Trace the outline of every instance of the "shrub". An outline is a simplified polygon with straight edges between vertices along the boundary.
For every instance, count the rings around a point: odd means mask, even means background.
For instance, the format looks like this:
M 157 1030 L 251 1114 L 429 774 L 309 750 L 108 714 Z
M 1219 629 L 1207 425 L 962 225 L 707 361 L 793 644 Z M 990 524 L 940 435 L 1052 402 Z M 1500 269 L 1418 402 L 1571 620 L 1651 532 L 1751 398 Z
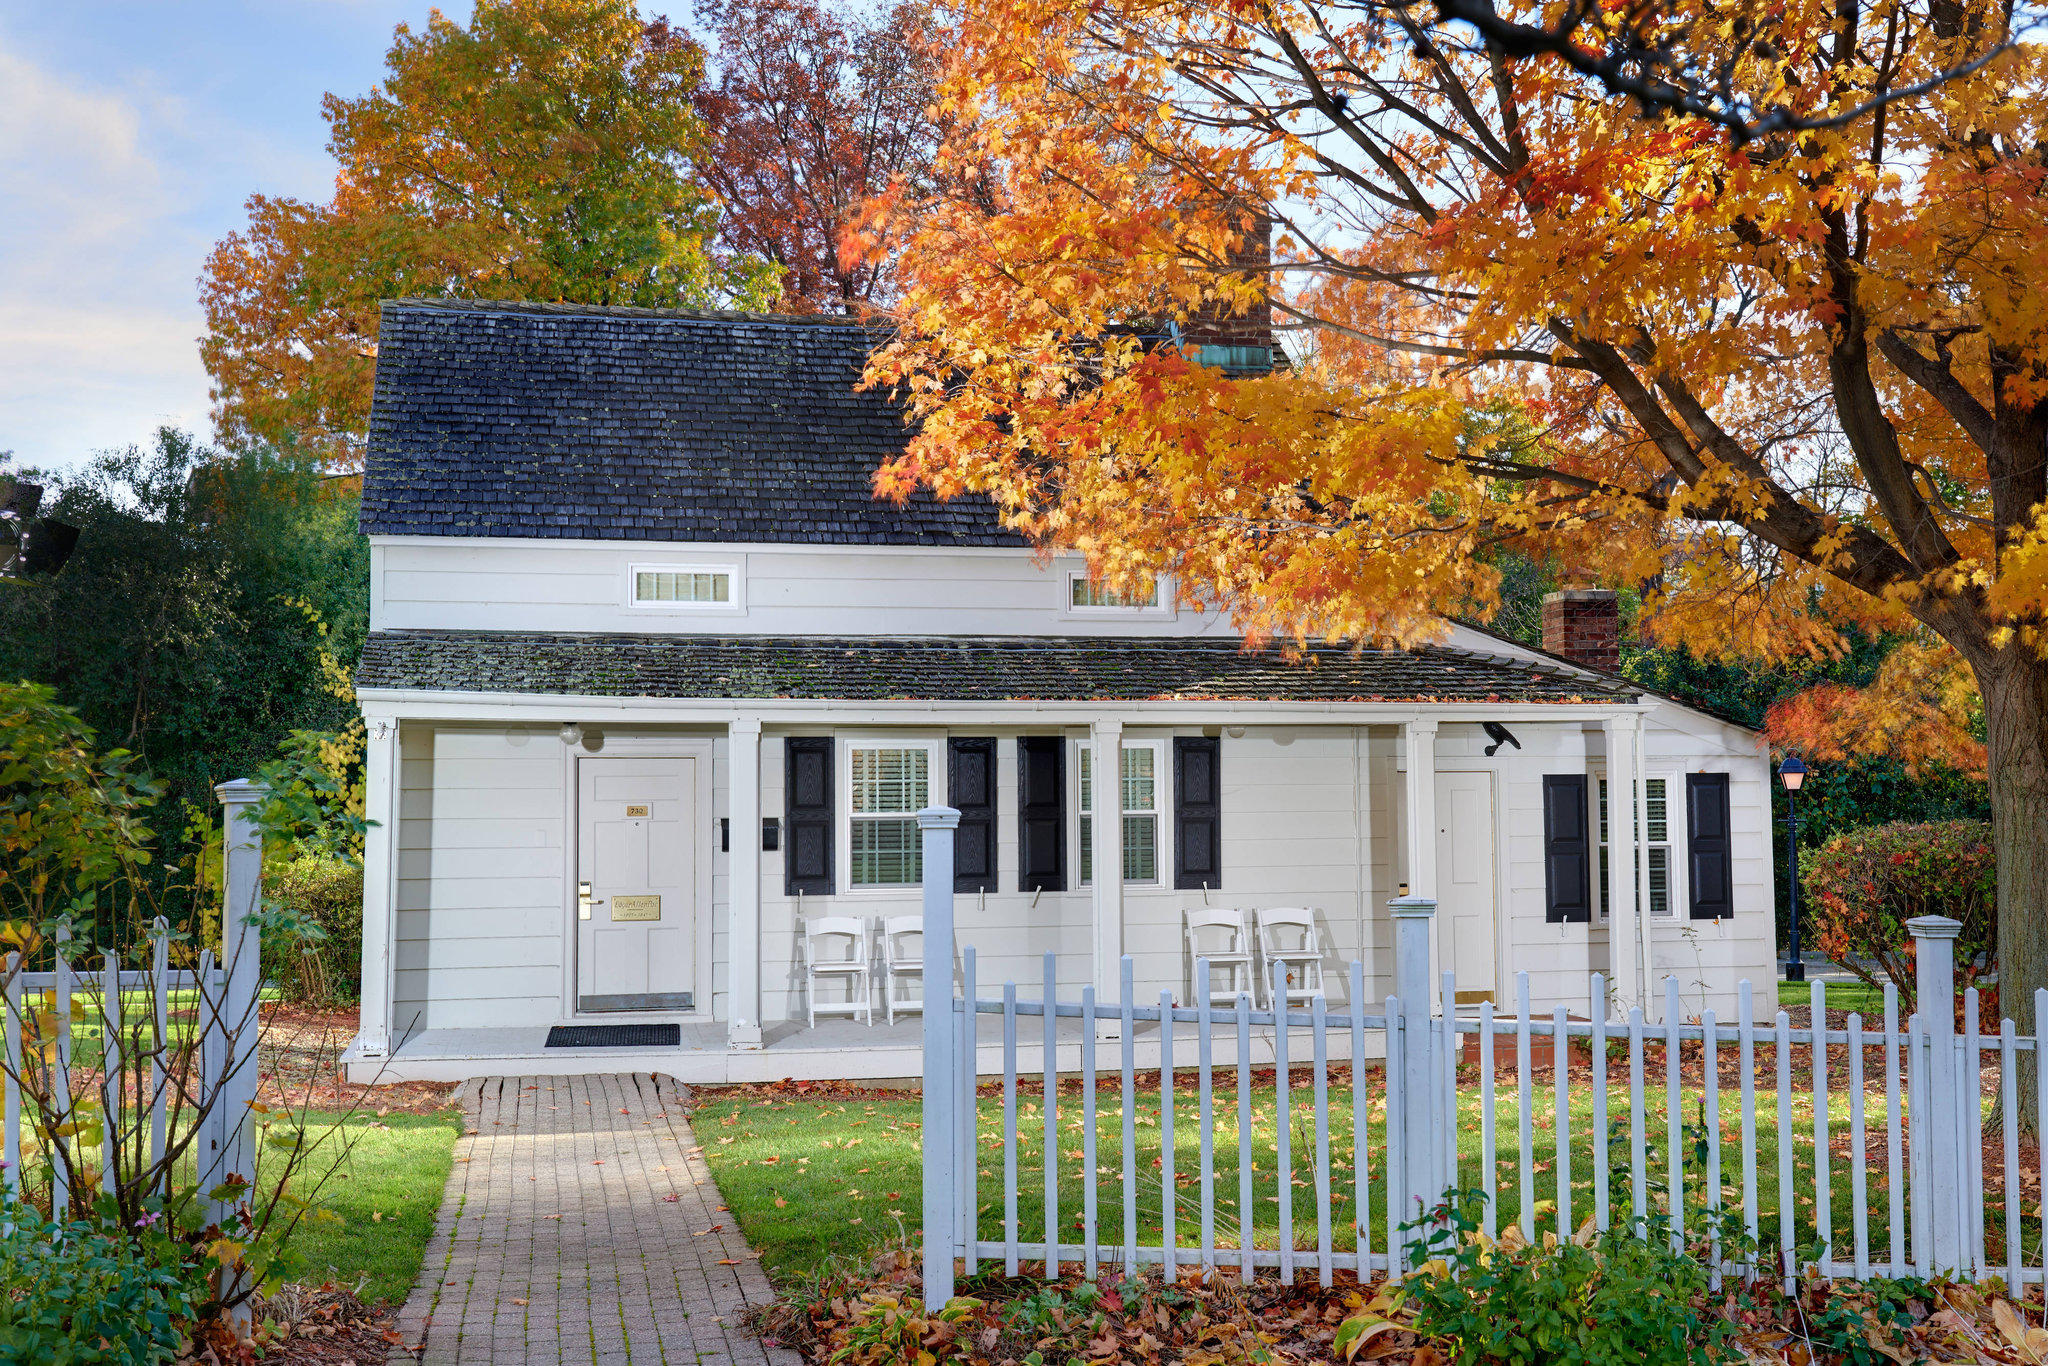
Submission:
M 1484 1194 L 1470 1191 L 1456 1203 L 1441 1206 L 1416 1239 L 1426 1269 L 1405 1282 L 1400 1292 L 1413 1321 L 1404 1325 L 1427 1341 L 1447 1341 L 1455 1366 L 1510 1362 L 1516 1366 L 1702 1366 L 1734 1359 L 1732 1324 L 1704 1310 L 1711 1279 L 1708 1258 L 1672 1246 L 1668 1223 L 1652 1218 L 1640 1237 L 1623 1226 L 1560 1243 L 1548 1237 L 1539 1245 L 1485 1239 L 1474 1216 Z M 1370 1321 L 1339 1335 L 1339 1351 L 1371 1329 Z
M 56 1366 L 90 1362 L 122 1366 L 148 1366 L 177 1360 L 208 1290 L 205 1281 L 209 1266 L 161 1230 L 147 1227 L 131 1235 L 86 1221 L 56 1224 L 32 1208 L 7 1199 L 0 1206 L 12 1228 L 0 1237 L 0 1360 Z
M 263 954 L 265 975 L 279 985 L 289 999 L 314 1004 L 336 1004 L 356 1001 L 360 992 L 363 872 L 359 863 L 330 854 L 301 852 L 275 862 L 265 872 L 268 900 L 293 912 L 298 925 L 298 933 L 266 937 Z
M 1947 915 L 1962 923 L 1955 951 L 1964 988 L 1993 966 L 1996 956 L 1996 866 L 1989 823 L 1962 820 L 1923 824 L 1895 823 L 1846 832 L 1803 854 L 1800 862 L 1806 920 L 1815 947 L 1871 985 L 1880 985 L 1887 976 L 1898 985 L 1904 1010 L 1914 1003 L 1914 954 L 1906 922 L 1919 915 Z M 1996 1018 L 1996 1002 L 1987 1002 L 1992 1018 Z

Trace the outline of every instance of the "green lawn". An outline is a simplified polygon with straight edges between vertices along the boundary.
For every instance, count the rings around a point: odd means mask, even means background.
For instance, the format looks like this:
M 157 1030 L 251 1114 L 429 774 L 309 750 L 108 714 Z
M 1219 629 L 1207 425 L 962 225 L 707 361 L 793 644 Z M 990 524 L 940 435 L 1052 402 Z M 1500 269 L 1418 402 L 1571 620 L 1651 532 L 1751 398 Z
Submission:
M 786 1276 L 813 1271 L 834 1254 L 857 1254 L 921 1225 L 918 1099 L 878 1097 L 855 1100 L 711 1099 L 692 1118 L 725 1198 L 771 1273 Z M 1267 1249 L 1279 1245 L 1274 1088 L 1255 1088 L 1252 1141 L 1254 1241 Z M 1196 1242 L 1200 1207 L 1198 1097 L 1195 1079 L 1183 1076 L 1175 1093 L 1176 1216 L 1180 1243 Z M 1313 1249 L 1317 1237 L 1312 1096 L 1307 1079 L 1298 1073 L 1291 1104 L 1293 1242 Z M 1112 1086 L 1099 1098 L 1096 1178 L 1099 1242 L 1122 1239 L 1121 1116 Z M 1238 1157 L 1234 1076 L 1218 1073 L 1214 1159 L 1218 1241 L 1237 1241 Z M 1043 1230 L 1043 1114 L 1036 1096 L 1021 1095 L 1018 1108 L 1019 1239 L 1036 1240 Z M 1139 1176 L 1136 1190 L 1140 1241 L 1156 1242 L 1160 1235 L 1160 1107 L 1155 1085 L 1135 1106 Z M 1001 1099 L 984 1096 L 979 1106 L 980 1237 L 1002 1237 L 1003 1115 Z M 1332 1246 L 1349 1244 L 1353 1217 L 1350 1089 L 1331 1086 Z M 1083 1196 L 1081 1098 L 1073 1091 L 1061 1097 L 1059 1194 L 1063 1239 L 1078 1242 Z M 1532 1088 L 1531 1120 L 1538 1232 L 1555 1229 L 1557 1182 L 1553 1091 L 1546 1084 Z M 1519 1206 L 1517 1094 L 1511 1081 L 1496 1095 L 1499 1226 L 1517 1221 Z M 1571 1116 L 1572 1223 L 1581 1224 L 1593 1211 L 1592 1099 L 1582 1079 L 1573 1089 Z M 1666 1207 L 1667 1118 L 1659 1066 L 1648 1069 L 1646 1200 L 1652 1211 Z M 1776 1092 L 1760 1079 L 1757 1105 L 1763 1242 L 1776 1245 Z M 1887 1227 L 1882 1091 L 1867 1100 L 1870 1222 L 1873 1254 L 1885 1255 Z M 1795 1092 L 1792 1107 L 1798 1243 L 1813 1239 L 1811 1102 Z M 1631 1205 L 1625 1084 L 1610 1090 L 1610 1201 L 1620 1223 Z M 1376 1079 L 1370 1086 L 1368 1152 L 1372 1166 L 1372 1242 L 1385 1247 L 1384 1108 Z M 1723 1201 L 1741 1200 L 1740 1091 L 1724 1085 L 1721 1096 Z M 1479 1103 L 1468 1076 L 1461 1098 L 1460 1181 L 1469 1188 L 1482 1183 Z M 1830 1187 L 1838 1255 L 1848 1256 L 1853 1165 L 1839 1150 L 1831 1160 Z M 1689 1147 L 1703 1141 L 1698 1088 L 1685 1092 L 1682 1136 L 1689 1194 L 1704 1200 L 1704 1169 Z M 1848 1099 L 1837 1091 L 1830 1109 L 1837 1144 L 1847 1139 Z M 2039 1257 L 2031 1200 L 2026 1238 L 2030 1259 Z
M 1882 1025 L 1884 1009 L 1883 989 L 1858 982 L 1840 984 L 1829 982 L 1826 991 L 1827 1009 L 1862 1014 L 1866 1025 Z M 1811 982 L 1780 982 L 1778 986 L 1778 1008 L 1787 1010 L 1811 1005 Z
M 300 1190 L 318 1187 L 313 1204 L 328 1214 L 302 1219 L 290 1236 L 288 1276 L 311 1283 L 331 1279 L 350 1286 L 363 1279 L 366 1302 L 401 1302 L 416 1280 L 452 1166 L 453 1146 L 463 1127 L 460 1113 L 454 1110 L 432 1115 L 394 1114 L 381 1119 L 358 1112 L 320 1142 L 302 1171 Z M 308 1129 L 315 1134 L 330 1128 L 339 1116 L 314 1112 Z

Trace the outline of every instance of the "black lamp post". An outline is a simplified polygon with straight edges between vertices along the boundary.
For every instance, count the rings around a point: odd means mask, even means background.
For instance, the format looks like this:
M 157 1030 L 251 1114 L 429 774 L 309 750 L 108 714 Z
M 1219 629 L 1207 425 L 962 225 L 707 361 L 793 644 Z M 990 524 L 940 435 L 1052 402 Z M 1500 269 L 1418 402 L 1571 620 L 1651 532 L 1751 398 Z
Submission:
M 1788 838 L 1787 853 L 1789 921 L 1789 952 L 1784 974 L 1785 981 L 1796 982 L 1805 981 L 1805 971 L 1801 956 L 1799 906 L 1798 835 L 1799 825 L 1796 807 L 1797 795 L 1808 772 L 1807 766 L 1795 755 L 1788 755 L 1778 768 L 1778 776 L 1787 794 L 1787 817 Z

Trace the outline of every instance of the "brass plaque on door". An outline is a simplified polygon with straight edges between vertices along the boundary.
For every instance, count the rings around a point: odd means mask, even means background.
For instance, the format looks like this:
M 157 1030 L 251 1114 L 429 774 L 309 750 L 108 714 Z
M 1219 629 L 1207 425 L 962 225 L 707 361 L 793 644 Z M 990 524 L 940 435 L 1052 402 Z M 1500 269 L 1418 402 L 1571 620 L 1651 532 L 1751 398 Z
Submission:
M 630 819 L 639 818 L 648 818 L 650 809 L 648 805 L 636 805 L 626 806 L 626 817 Z
M 660 896 L 656 894 L 613 896 L 611 919 L 615 922 L 657 921 L 661 918 Z

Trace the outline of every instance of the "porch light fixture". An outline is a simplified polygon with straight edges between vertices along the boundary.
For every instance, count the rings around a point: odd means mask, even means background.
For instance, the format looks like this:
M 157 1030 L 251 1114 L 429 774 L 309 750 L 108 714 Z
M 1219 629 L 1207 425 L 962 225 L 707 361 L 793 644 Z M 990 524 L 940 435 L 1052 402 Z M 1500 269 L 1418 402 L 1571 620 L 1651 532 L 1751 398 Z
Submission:
M 1796 807 L 1797 796 L 1809 771 L 1808 767 L 1797 755 L 1789 755 L 1780 763 L 1777 773 L 1786 793 L 1788 908 L 1788 954 L 1784 976 L 1785 981 L 1797 982 L 1806 980 L 1801 953 L 1799 901 L 1798 840 L 1799 825 Z
M 565 722 L 560 726 L 559 733 L 562 743 L 572 747 L 582 743 L 584 736 L 583 728 L 580 723 L 572 722 Z

